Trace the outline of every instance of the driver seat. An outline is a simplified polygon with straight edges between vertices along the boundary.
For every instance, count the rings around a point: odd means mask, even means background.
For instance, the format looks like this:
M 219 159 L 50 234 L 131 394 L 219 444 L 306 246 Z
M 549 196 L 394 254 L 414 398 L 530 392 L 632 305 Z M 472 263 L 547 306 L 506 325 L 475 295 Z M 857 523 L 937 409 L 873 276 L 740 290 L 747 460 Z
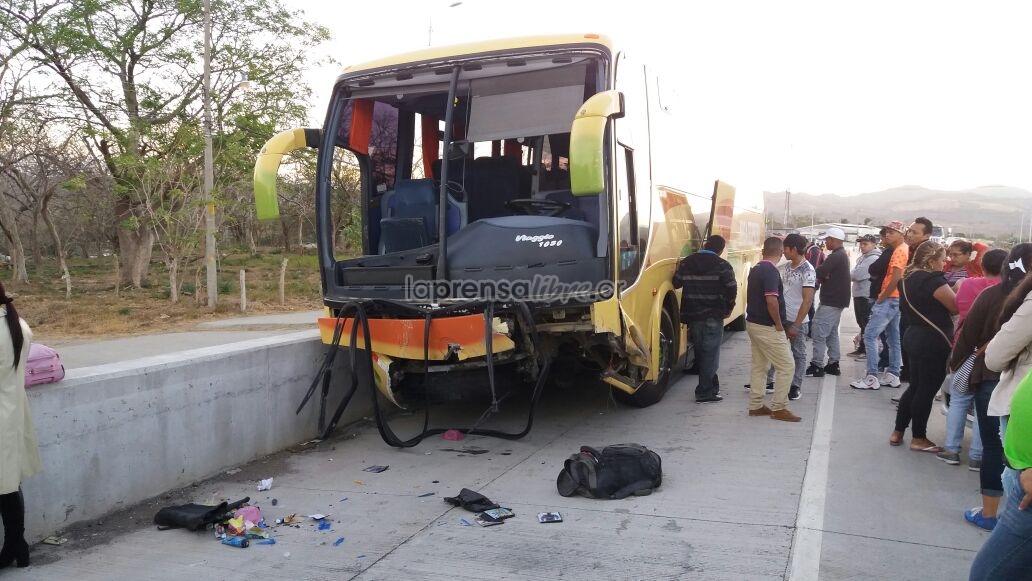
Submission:
M 539 197 L 549 200 L 559 202 L 570 204 L 570 207 L 559 215 L 561 217 L 585 222 L 589 221 L 587 215 L 579 206 L 579 198 L 572 195 L 571 190 L 557 190 L 544 192 L 540 192 Z
M 520 161 L 512 157 L 481 157 L 473 161 L 471 169 L 467 203 L 468 219 L 470 223 L 480 219 L 512 215 L 512 211 L 505 206 L 506 202 L 520 197 Z

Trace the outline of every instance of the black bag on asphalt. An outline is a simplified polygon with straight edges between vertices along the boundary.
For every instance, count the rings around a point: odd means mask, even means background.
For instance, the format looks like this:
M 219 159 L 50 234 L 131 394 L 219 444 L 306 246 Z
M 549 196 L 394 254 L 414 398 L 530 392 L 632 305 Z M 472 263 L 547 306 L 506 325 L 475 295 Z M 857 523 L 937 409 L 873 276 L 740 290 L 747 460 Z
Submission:
M 459 494 L 454 497 L 445 497 L 443 500 L 453 505 L 462 507 L 472 512 L 479 512 L 496 508 L 500 506 L 483 495 L 479 493 L 466 488 L 462 488 Z
M 173 528 L 183 528 L 194 531 L 203 530 L 209 525 L 228 519 L 232 516 L 233 511 L 249 501 L 249 496 L 233 503 L 223 502 L 216 506 L 193 504 L 193 503 L 175 506 L 166 507 L 159 510 L 154 517 L 154 523 L 162 530 Z
M 620 499 L 632 495 L 645 496 L 661 485 L 662 477 L 661 459 L 658 454 L 639 444 L 628 443 L 606 446 L 600 451 L 588 446 L 582 446 L 579 453 L 572 455 L 566 461 L 557 479 L 557 489 L 561 496 L 568 497 L 576 494 L 597 499 Z

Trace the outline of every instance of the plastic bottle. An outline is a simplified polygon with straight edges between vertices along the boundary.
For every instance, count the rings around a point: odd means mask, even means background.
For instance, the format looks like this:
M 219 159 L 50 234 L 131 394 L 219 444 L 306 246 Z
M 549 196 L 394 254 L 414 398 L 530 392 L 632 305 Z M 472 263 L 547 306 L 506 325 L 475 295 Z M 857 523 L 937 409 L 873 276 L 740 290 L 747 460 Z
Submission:
M 245 548 L 249 547 L 249 542 L 247 538 L 243 537 L 228 537 L 221 540 L 222 544 L 241 548 Z

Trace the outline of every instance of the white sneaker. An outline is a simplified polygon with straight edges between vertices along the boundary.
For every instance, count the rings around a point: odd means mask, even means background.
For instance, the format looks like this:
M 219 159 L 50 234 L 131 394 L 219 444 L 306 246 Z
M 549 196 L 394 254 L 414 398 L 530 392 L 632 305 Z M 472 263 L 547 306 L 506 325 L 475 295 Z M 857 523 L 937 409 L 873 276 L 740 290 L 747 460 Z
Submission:
M 880 385 L 883 386 L 895 388 L 899 388 L 901 384 L 898 376 L 887 371 L 882 374 L 880 381 Z
M 869 374 L 865 377 L 851 382 L 850 386 L 855 389 L 874 390 L 878 390 L 882 385 L 878 377 L 872 374 Z

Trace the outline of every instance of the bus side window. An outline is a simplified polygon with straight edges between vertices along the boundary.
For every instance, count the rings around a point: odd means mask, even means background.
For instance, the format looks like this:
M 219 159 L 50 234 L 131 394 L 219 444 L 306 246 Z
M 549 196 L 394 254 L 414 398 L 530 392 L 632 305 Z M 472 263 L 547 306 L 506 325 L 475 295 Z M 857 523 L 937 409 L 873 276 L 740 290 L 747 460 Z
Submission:
M 632 284 L 636 280 L 640 270 L 642 246 L 643 242 L 638 239 L 639 232 L 635 194 L 636 194 L 633 150 L 619 143 L 616 159 L 617 163 L 617 186 L 618 202 L 617 206 L 619 230 L 619 274 L 620 280 L 628 285 Z

